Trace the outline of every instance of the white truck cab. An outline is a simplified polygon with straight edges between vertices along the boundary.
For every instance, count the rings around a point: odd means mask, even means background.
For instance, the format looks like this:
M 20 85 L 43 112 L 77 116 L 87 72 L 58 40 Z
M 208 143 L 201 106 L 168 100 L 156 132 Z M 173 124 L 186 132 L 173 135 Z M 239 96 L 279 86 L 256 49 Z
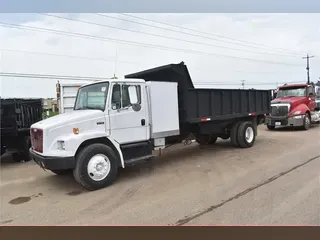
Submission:
M 73 111 L 67 112 L 36 123 L 31 126 L 31 136 L 32 146 L 30 152 L 36 162 L 44 169 L 48 169 L 57 174 L 64 174 L 73 169 L 75 179 L 87 189 L 94 190 L 107 186 L 114 181 L 119 166 L 124 168 L 126 165 L 151 158 L 153 149 L 165 147 L 165 137 L 179 135 L 179 117 L 177 83 L 171 82 L 146 82 L 141 79 L 118 79 L 109 81 L 102 81 L 84 85 L 79 88 Z

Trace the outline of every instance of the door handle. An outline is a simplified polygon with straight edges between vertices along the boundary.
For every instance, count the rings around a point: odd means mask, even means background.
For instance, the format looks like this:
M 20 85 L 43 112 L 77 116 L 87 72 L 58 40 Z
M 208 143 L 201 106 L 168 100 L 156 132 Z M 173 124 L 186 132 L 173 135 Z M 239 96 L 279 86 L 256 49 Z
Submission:
M 141 119 L 141 125 L 144 126 L 145 126 L 145 119 Z

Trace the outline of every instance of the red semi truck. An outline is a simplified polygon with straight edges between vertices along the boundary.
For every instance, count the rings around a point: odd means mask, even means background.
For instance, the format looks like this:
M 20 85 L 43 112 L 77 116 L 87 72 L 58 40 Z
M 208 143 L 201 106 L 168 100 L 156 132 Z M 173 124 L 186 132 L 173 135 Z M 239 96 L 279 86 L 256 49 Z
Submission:
M 278 126 L 287 126 L 300 127 L 304 129 L 304 130 L 308 130 L 311 124 L 320 123 L 320 110 L 316 103 L 317 96 L 316 87 L 314 84 L 306 84 L 303 83 L 299 84 L 286 84 L 282 86 L 277 89 L 276 94 L 274 98 L 271 102 L 271 111 L 267 118 L 267 128 L 270 130 L 274 130 Z

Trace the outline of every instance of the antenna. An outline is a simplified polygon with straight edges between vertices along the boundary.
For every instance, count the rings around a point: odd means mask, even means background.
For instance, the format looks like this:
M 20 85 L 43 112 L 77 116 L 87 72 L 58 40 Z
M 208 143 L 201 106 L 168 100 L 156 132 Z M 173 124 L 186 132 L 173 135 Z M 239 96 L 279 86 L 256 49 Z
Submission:
M 245 80 L 241 80 L 241 84 L 244 90 L 244 86 Z
M 117 61 L 118 55 L 117 44 L 116 47 L 116 51 L 115 58 L 114 73 L 114 77 L 112 78 L 117 79 L 116 75 L 117 67 Z

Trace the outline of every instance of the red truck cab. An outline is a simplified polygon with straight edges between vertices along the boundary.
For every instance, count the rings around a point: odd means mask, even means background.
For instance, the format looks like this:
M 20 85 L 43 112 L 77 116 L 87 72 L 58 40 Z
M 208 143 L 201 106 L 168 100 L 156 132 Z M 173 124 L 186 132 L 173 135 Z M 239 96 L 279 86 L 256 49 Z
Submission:
M 311 124 L 316 123 L 320 123 L 320 112 L 316 104 L 316 95 L 315 86 L 301 83 L 302 84 L 286 84 L 282 86 L 277 89 L 275 97 L 271 102 L 271 113 L 267 117 L 267 126 L 269 130 L 273 130 L 278 126 L 286 126 L 301 127 L 305 130 L 308 130 Z

